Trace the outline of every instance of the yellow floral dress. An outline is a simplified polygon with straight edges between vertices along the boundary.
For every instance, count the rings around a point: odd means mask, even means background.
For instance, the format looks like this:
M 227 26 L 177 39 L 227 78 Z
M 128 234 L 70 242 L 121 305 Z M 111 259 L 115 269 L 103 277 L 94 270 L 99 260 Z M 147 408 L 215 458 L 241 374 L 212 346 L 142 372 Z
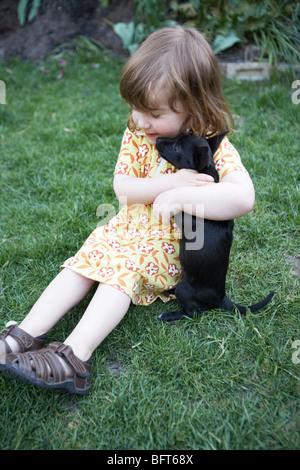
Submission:
M 133 304 L 147 305 L 159 298 L 165 302 L 175 297 L 165 292 L 177 284 L 181 277 L 181 272 L 179 258 L 179 246 L 180 232 L 174 223 L 168 226 L 160 223 L 154 216 L 150 205 L 135 204 L 130 206 L 124 205 L 121 209 L 107 224 L 98 227 L 92 232 L 78 252 L 72 257 L 65 261 L 62 267 L 68 268 L 84 276 L 99 282 L 105 283 L 123 291 L 131 297 Z M 133 133 L 127 129 L 124 134 L 120 152 L 115 169 L 115 174 L 125 174 L 140 178 L 154 178 L 160 174 L 173 173 L 177 170 L 160 156 L 154 145 L 150 144 L 145 135 L 137 130 Z M 214 160 L 220 179 L 231 171 L 241 170 L 245 171 L 238 153 L 229 140 L 225 137 L 214 156 Z

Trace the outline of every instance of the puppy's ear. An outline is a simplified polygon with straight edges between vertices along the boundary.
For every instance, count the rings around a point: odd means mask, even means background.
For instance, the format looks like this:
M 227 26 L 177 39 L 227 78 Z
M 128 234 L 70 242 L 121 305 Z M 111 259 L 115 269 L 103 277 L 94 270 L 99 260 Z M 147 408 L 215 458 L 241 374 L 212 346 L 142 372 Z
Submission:
M 212 137 L 207 139 L 207 141 L 211 149 L 212 153 L 212 155 L 214 155 L 221 143 L 223 139 L 228 132 L 229 131 L 225 131 L 225 132 L 216 135 Z
M 209 146 L 207 143 L 206 139 L 197 137 L 198 141 L 197 140 L 197 145 L 195 145 L 193 155 L 192 153 L 193 164 L 191 168 L 196 170 L 200 173 L 206 173 L 208 167 L 211 160 L 211 151 Z

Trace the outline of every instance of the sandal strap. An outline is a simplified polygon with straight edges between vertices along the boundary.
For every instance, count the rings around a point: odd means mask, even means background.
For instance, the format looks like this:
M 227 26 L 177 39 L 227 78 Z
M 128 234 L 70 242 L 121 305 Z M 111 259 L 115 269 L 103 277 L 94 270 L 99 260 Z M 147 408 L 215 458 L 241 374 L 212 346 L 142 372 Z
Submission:
M 47 348 L 47 349 L 41 351 L 33 355 L 33 360 L 35 365 L 36 371 L 36 377 L 47 382 L 49 381 L 50 377 L 52 377 L 54 382 L 57 383 L 66 380 L 66 373 L 64 368 L 62 364 L 57 355 Z
M 0 338 L 4 343 L 7 355 L 12 352 L 12 351 L 5 338 L 9 335 L 16 340 L 22 352 L 37 350 L 43 348 L 46 338 L 47 340 L 47 335 L 45 335 L 35 338 L 17 326 L 17 325 L 13 324 L 4 329 L 0 334 Z
M 73 379 L 76 389 L 81 390 L 85 389 L 87 385 L 87 380 L 90 374 L 91 361 L 81 361 L 73 352 L 72 348 L 69 346 L 59 342 L 55 342 L 50 344 L 47 348 L 42 349 L 38 351 L 31 351 L 23 353 L 13 353 L 8 356 L 9 363 L 18 363 L 18 370 L 24 375 L 31 376 L 48 384 L 60 384 L 68 380 Z M 73 370 L 73 377 L 68 377 L 65 369 L 58 356 L 63 357 L 66 362 L 70 365 Z
M 30 353 L 14 353 L 8 356 L 9 361 L 11 359 L 9 358 L 14 358 L 15 363 L 17 361 L 19 365 L 19 370 L 26 374 L 31 375 L 32 371 L 32 364 L 30 360 Z
M 52 344 L 48 346 L 55 351 L 55 352 L 64 357 L 75 372 L 79 377 L 85 377 L 89 376 L 89 372 L 87 368 L 88 363 L 85 363 L 78 358 L 73 352 L 72 348 L 70 346 L 66 345 L 63 343 L 52 343 Z

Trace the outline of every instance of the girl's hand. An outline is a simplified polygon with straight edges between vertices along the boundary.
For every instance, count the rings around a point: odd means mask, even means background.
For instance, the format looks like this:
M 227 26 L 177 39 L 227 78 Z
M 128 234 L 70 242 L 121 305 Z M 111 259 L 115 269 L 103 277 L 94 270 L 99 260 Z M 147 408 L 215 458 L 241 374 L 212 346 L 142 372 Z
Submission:
M 213 177 L 205 174 L 201 174 L 194 170 L 182 169 L 171 175 L 173 178 L 173 185 L 176 180 L 175 188 L 160 193 L 155 199 L 153 203 L 153 212 L 156 218 L 165 225 L 170 225 L 170 220 L 174 215 L 183 210 L 182 199 L 182 193 L 178 187 L 197 187 L 207 185 L 211 185 L 214 181 Z
M 179 201 L 178 195 L 179 195 L 178 189 L 172 189 L 167 191 L 163 192 L 156 197 L 153 203 L 152 207 L 153 213 L 158 220 L 162 223 L 166 225 L 170 225 L 170 219 L 176 214 L 181 211 L 182 211 L 182 207 Z
M 182 169 L 171 175 L 173 176 L 173 181 L 177 181 L 175 182 L 176 187 L 181 186 L 201 186 L 209 183 L 213 183 L 214 181 L 213 177 L 206 174 L 199 173 L 195 170 L 187 169 Z

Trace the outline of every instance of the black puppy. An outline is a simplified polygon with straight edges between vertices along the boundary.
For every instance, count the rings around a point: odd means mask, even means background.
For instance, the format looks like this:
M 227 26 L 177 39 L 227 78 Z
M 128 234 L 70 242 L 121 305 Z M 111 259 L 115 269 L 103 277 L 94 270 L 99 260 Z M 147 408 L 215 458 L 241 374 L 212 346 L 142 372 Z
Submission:
M 183 278 L 175 288 L 175 295 L 182 305 L 183 310 L 171 312 L 165 312 L 158 317 L 165 321 L 173 321 L 185 316 L 192 317 L 196 314 L 200 315 L 209 309 L 220 308 L 231 311 L 237 308 L 244 316 L 248 308 L 252 312 L 259 310 L 269 302 L 275 293 L 271 291 L 268 296 L 256 304 L 247 307 L 239 305 L 227 298 L 225 292 L 225 284 L 229 261 L 230 250 L 232 245 L 234 220 L 218 221 L 198 219 L 194 216 L 188 217 L 186 213 L 182 214 L 181 221 L 182 237 L 180 241 L 180 252 L 179 257 L 183 274 Z M 155 145 L 161 156 L 178 169 L 192 169 L 212 176 L 215 182 L 219 182 L 219 177 L 213 161 L 213 156 L 227 132 L 208 139 L 191 135 L 185 135 L 175 139 L 158 138 Z M 193 243 L 199 243 L 199 249 L 192 248 Z M 174 216 L 177 224 L 179 216 Z

